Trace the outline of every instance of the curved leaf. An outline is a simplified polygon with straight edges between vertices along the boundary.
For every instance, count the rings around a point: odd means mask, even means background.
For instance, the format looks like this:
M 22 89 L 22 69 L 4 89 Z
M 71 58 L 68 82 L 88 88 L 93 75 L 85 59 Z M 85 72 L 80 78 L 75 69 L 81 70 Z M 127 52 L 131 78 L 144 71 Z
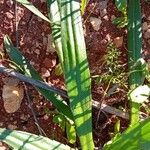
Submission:
M 40 136 L 33 134 L 25 132 L 13 130 L 9 130 L 1 128 L 0 129 L 0 140 L 4 142 L 10 146 L 17 150 L 73 150 L 73 148 L 72 148 L 67 145 L 65 145 L 54 140 L 52 140 L 46 137 Z
M 28 9 L 36 15 L 46 21 L 50 23 L 50 20 L 41 13 L 32 3 L 26 0 L 15 0 L 18 2 Z
M 132 127 L 130 128 L 120 136 L 113 141 L 110 145 L 106 145 L 104 146 L 104 150 L 149 150 L 150 146 L 150 119 L 148 119 L 142 122 L 138 123 Z
M 26 59 L 19 50 L 15 47 L 13 45 L 11 41 L 8 36 L 5 36 L 4 39 L 4 43 L 6 50 L 12 61 L 14 61 L 22 70 L 25 75 L 34 79 L 43 81 L 42 79 L 36 70 L 30 65 Z M 56 93 L 51 92 L 48 90 L 46 90 L 42 88 L 37 88 L 37 89 L 43 96 L 54 104 L 54 105 L 58 110 L 59 111 L 69 118 L 69 119 L 73 120 L 72 112 L 71 111 L 69 107 L 60 100 L 59 100 L 55 94 Z

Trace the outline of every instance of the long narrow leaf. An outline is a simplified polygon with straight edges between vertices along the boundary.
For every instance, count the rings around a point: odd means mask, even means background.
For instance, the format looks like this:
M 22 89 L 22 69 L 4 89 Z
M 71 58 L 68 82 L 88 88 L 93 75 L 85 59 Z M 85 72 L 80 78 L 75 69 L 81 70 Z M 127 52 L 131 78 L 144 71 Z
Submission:
M 19 150 L 72 150 L 74 149 L 68 146 L 58 142 L 54 140 L 51 140 L 48 138 L 25 132 L 13 130 L 9 130 L 1 128 L 0 129 L 0 141 L 2 141 L 4 142 L 14 149 Z
M 139 71 L 134 72 L 132 68 L 134 67 L 132 67 L 137 61 L 137 60 L 141 58 L 142 41 L 141 36 L 142 36 L 141 29 L 141 13 L 140 4 L 140 0 L 129 0 L 128 9 L 128 42 L 129 60 L 128 58 L 129 66 L 129 72 L 132 72 L 129 77 L 129 85 L 131 88 L 132 89 L 139 85 L 143 84 L 143 80 L 142 73 L 143 72 Z M 131 125 L 133 125 L 139 122 L 139 114 L 140 104 L 133 102 L 131 102 Z M 141 70 L 141 68 L 138 69 Z
M 106 145 L 104 148 L 104 150 L 149 150 L 150 148 L 150 119 L 148 119 L 142 122 L 138 123 L 132 127 L 130 128 L 119 137 L 115 140 L 109 145 Z
M 15 0 L 18 2 L 28 9 L 36 15 L 46 21 L 50 23 L 50 20 L 41 13 L 32 3 L 26 0 Z
M 11 41 L 8 36 L 5 36 L 4 38 L 4 42 L 6 50 L 10 57 L 12 61 L 13 61 L 22 68 L 23 72 L 25 75 L 34 79 L 43 81 L 39 75 L 34 68 L 30 65 L 26 59 L 17 48 L 14 47 Z M 59 111 L 72 120 L 73 120 L 72 113 L 69 107 L 61 101 L 57 99 L 54 93 L 49 91 L 50 90 L 46 90 L 41 88 L 37 88 L 38 91 L 44 96 L 45 96 L 45 98 L 52 102 L 54 105 L 58 110 Z
M 79 137 L 81 145 L 82 150 L 90 150 L 94 149 L 93 139 L 92 134 L 92 128 L 91 107 L 92 109 L 91 102 L 91 83 L 90 76 L 87 59 L 86 55 L 86 51 L 83 32 L 82 25 L 80 10 L 80 3 L 76 1 L 72 0 L 60 0 L 54 1 L 48 0 L 48 1 L 50 5 L 56 1 L 57 4 L 59 8 L 58 9 L 59 12 L 61 17 L 61 34 L 62 48 L 63 65 L 62 63 L 64 73 L 65 75 L 65 79 L 68 95 L 70 99 L 70 106 L 73 113 L 76 127 L 77 133 Z M 53 13 L 52 5 L 50 11 L 52 17 Z

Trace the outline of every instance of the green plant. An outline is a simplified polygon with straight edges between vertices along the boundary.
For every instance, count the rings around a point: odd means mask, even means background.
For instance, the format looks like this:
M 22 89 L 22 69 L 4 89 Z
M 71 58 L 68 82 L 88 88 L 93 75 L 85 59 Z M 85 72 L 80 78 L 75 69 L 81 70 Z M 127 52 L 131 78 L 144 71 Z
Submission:
M 82 27 L 82 23 L 80 11 L 80 3 L 76 1 L 72 0 L 71 1 L 65 0 L 52 1 L 48 0 L 49 7 L 50 19 L 53 24 L 52 27 L 52 32 L 55 43 L 59 56 L 62 68 L 64 73 L 65 81 L 70 102 L 70 107 L 72 111 L 74 118 L 77 133 L 79 137 L 82 150 L 83 149 L 93 149 L 94 147 L 93 139 L 92 134 L 91 101 L 91 82 L 86 53 L 83 31 Z M 58 29 L 58 23 L 61 27 L 59 33 Z
M 16 0 L 18 1 L 34 13 L 45 20 L 51 23 L 52 28 L 52 32 L 55 44 L 60 61 L 64 74 L 66 86 L 70 102 L 69 108 L 63 101 L 57 99 L 54 93 L 51 93 L 39 88 L 37 88 L 46 98 L 51 100 L 54 104 L 56 108 L 68 118 L 74 121 L 76 129 L 77 134 L 80 140 L 81 147 L 83 150 L 94 149 L 94 146 L 92 134 L 92 128 L 91 107 L 92 109 L 91 100 L 91 85 L 90 74 L 87 61 L 85 45 L 83 32 L 81 19 L 80 8 L 80 3 L 76 1 L 69 1 L 65 0 L 57 1 L 52 1 L 48 0 L 48 7 L 50 14 L 50 21 L 41 14 L 31 3 L 26 0 Z M 12 44 L 9 38 L 5 36 L 4 42 L 5 40 L 5 46 L 11 58 L 21 69 L 22 73 L 37 80 L 41 80 L 40 76 L 37 73 L 34 69 L 26 60 L 23 56 Z M 73 127 L 68 124 L 66 129 L 68 130 Z M 56 17 L 55 11 L 58 15 Z M 80 41 L 76 41 L 79 39 L 80 37 Z
M 127 0 L 115 0 L 115 4 L 117 8 L 122 14 L 123 16 L 122 17 L 118 17 L 113 20 L 112 23 L 116 25 L 117 25 L 118 28 L 122 28 L 126 26 L 127 26 L 128 22 L 127 15 Z
M 128 60 L 129 72 L 131 72 L 129 76 L 129 85 L 131 90 L 143 84 L 144 80 L 143 74 L 141 70 L 141 66 L 139 65 L 135 65 L 137 61 L 141 58 L 141 51 L 142 47 L 141 34 L 141 16 L 140 1 L 138 0 L 131 0 L 129 1 L 128 12 L 128 50 Z M 131 126 L 135 124 L 140 121 L 139 120 L 140 104 L 135 102 L 130 99 L 131 105 Z M 140 70 L 138 71 L 133 71 L 135 70 Z M 135 66 L 137 67 L 132 67 Z
M 150 134 L 149 136 L 150 130 L 149 132 L 150 120 L 148 119 L 140 122 L 139 116 L 140 108 L 141 104 L 146 101 L 150 95 L 150 87 L 146 85 L 143 85 L 144 79 L 144 77 L 148 77 L 149 75 L 147 67 L 147 65 L 143 59 L 141 57 L 141 44 L 142 46 L 141 37 L 141 15 L 140 4 L 140 0 L 129 0 L 128 13 L 129 22 L 128 25 L 128 43 L 129 57 L 128 61 L 129 67 L 129 87 L 130 85 L 129 99 L 131 103 L 131 122 L 129 127 L 123 134 L 118 137 L 113 139 L 108 143 L 104 146 L 104 150 L 115 150 L 115 149 L 119 150 L 123 149 L 134 150 L 145 150 L 149 149 L 150 145 L 150 140 L 149 142 Z
M 96 80 L 98 84 L 102 83 L 102 82 L 110 85 L 111 84 L 118 84 L 118 86 L 121 86 L 127 88 L 127 74 L 123 68 L 122 70 L 122 65 L 123 65 L 121 61 L 119 59 L 121 55 L 121 52 L 118 50 L 113 42 L 109 42 L 111 43 L 108 43 L 107 49 L 107 53 L 104 55 L 103 59 L 102 70 L 104 70 L 101 75 L 97 75 L 96 78 Z

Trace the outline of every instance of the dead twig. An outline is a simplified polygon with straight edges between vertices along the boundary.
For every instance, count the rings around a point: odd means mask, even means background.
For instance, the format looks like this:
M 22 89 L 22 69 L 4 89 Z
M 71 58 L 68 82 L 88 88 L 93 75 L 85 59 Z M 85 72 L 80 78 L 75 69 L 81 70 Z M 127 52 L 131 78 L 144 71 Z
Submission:
M 24 87 L 27 100 L 28 106 L 30 109 L 32 113 L 33 117 L 35 121 L 35 125 L 36 125 L 40 135 L 43 135 L 43 133 L 46 137 L 46 134 L 40 126 L 37 118 L 34 110 L 32 106 L 32 103 L 30 97 L 28 93 L 28 90 L 26 85 L 24 82 Z
M 14 71 L 13 69 L 9 69 L 1 65 L 0 68 L 0 73 L 4 73 L 10 76 L 15 77 L 22 81 L 29 83 L 34 86 L 45 89 L 60 95 L 66 98 L 68 98 L 67 93 L 66 91 L 51 85 L 49 85 L 41 81 L 33 79 L 22 74 Z M 129 119 L 129 114 L 122 111 L 113 107 L 107 105 L 102 103 L 101 105 L 99 102 L 92 100 L 92 106 L 97 109 L 101 109 L 101 111 L 104 111 L 108 113 L 113 114 L 120 117 L 125 119 Z

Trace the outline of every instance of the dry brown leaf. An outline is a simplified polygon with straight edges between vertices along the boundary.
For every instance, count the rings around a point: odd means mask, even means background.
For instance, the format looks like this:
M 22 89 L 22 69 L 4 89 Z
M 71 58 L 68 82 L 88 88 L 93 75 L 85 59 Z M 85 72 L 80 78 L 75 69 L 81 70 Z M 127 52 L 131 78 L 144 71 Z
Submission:
M 24 95 L 24 91 L 22 86 L 15 86 L 5 85 L 4 84 L 3 89 L 2 95 L 4 103 L 4 107 L 7 113 L 13 113 L 15 112 L 19 109 Z

